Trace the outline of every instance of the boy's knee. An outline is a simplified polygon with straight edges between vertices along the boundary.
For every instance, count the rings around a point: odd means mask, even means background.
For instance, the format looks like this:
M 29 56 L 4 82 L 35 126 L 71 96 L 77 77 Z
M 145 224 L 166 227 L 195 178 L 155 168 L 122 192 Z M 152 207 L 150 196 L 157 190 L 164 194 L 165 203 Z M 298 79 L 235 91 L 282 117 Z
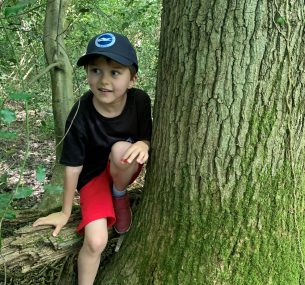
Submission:
M 120 141 L 113 144 L 113 145 L 111 149 L 110 158 L 111 162 L 117 166 L 119 167 L 122 166 L 122 167 L 125 165 L 122 165 L 121 160 L 124 155 L 128 149 L 131 145 L 131 143 L 124 141 Z
M 99 235 L 95 235 L 88 237 L 85 238 L 84 245 L 90 253 L 91 254 L 101 254 L 105 248 L 107 244 L 108 240 L 108 233 L 101 236 Z

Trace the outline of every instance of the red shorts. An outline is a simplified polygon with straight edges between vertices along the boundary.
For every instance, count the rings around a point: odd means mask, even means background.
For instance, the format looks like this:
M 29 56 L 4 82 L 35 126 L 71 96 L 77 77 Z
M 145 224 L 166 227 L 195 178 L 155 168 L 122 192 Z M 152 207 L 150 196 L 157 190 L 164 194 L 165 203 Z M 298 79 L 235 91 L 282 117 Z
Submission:
M 78 233 L 83 233 L 85 226 L 91 222 L 103 218 L 107 218 L 107 226 L 110 227 L 115 223 L 115 215 L 113 206 L 111 189 L 112 187 L 112 179 L 110 173 L 110 162 L 108 162 L 106 169 L 102 173 L 95 177 L 83 187 L 81 188 L 80 193 L 80 204 L 82 216 L 82 219 L 80 223 L 77 228 Z M 141 171 L 142 165 L 139 164 L 138 170 L 131 179 L 130 184 L 135 180 Z

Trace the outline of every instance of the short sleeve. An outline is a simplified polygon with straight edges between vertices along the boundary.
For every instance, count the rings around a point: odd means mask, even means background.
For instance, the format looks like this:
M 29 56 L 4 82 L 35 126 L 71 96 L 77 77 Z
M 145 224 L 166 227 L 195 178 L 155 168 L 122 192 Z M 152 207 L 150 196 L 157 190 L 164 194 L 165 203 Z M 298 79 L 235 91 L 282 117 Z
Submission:
M 78 166 L 83 165 L 85 158 L 85 153 L 86 137 L 81 127 L 77 123 L 77 121 L 73 121 L 67 120 L 65 130 L 66 128 L 63 144 L 62 155 L 61 153 L 60 163 L 67 166 Z
M 138 135 L 137 140 L 146 140 L 150 141 L 151 140 L 152 132 L 152 125 L 151 104 L 151 100 L 147 93 L 143 92 L 141 92 L 136 100 L 137 101 L 138 125 Z

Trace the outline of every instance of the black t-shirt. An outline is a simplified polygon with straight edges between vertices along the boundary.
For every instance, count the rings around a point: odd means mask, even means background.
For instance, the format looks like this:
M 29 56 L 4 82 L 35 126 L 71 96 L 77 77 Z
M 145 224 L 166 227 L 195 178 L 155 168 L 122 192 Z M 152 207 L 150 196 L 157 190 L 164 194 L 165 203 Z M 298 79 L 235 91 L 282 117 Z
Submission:
M 125 106 L 122 112 L 119 116 L 112 118 L 107 118 L 98 113 L 94 106 L 92 100 L 94 94 L 90 91 L 86 92 L 73 107 L 66 121 L 66 135 L 64 139 L 62 153 L 60 163 L 67 166 L 79 166 L 84 165 L 78 181 L 77 189 L 80 189 L 93 178 L 101 173 L 105 168 L 107 164 L 112 145 L 118 141 L 130 141 L 135 142 L 141 140 L 151 140 L 152 127 L 151 108 L 151 101 L 149 96 L 143 91 L 139 89 L 133 88 L 127 91 L 127 98 Z

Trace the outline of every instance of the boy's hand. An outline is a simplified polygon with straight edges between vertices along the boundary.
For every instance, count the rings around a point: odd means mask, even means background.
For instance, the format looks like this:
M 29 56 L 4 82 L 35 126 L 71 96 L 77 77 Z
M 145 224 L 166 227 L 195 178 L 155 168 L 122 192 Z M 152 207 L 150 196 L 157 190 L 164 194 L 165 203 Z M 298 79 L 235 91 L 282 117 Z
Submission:
M 55 226 L 55 229 L 52 234 L 54 237 L 57 236 L 60 231 L 68 221 L 69 220 L 69 216 L 68 216 L 62 212 L 58 212 L 48 215 L 48 216 L 37 219 L 33 224 L 34 227 L 42 225 L 51 225 Z
M 142 164 L 143 164 L 147 161 L 149 156 L 148 154 L 149 146 L 149 142 L 139 141 L 137 141 L 131 145 L 125 154 L 122 158 L 122 163 L 132 163 L 136 158 L 137 163 Z

